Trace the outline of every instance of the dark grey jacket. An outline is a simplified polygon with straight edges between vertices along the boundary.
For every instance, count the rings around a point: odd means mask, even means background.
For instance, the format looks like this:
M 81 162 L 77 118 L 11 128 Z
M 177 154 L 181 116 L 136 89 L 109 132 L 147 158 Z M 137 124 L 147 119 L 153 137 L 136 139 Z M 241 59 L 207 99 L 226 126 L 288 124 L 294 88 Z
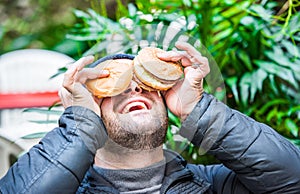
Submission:
M 165 151 L 166 158 L 173 158 L 167 164 L 165 175 L 162 188 L 162 193 L 252 193 L 300 193 L 300 150 L 266 125 L 259 123 L 248 117 L 228 107 L 210 95 L 205 94 L 188 118 L 182 123 L 181 134 L 197 146 L 218 158 L 224 164 L 208 166 L 188 164 L 178 155 L 169 151 Z M 20 158 L 0 181 L 0 193 L 77 193 L 119 193 L 113 188 L 106 182 L 91 167 L 96 149 L 102 146 L 106 139 L 105 128 L 100 118 L 90 110 L 80 107 L 69 107 L 62 115 L 59 122 L 59 127 L 50 132 L 36 145 L 27 153 Z

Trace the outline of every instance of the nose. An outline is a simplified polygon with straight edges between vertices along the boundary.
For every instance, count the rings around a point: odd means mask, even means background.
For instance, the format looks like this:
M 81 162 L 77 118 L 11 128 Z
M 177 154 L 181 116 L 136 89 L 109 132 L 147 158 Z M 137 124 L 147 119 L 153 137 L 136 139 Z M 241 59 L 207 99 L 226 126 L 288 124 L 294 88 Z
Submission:
M 129 86 L 123 93 L 124 94 L 131 94 L 142 93 L 142 89 L 136 82 L 132 80 Z

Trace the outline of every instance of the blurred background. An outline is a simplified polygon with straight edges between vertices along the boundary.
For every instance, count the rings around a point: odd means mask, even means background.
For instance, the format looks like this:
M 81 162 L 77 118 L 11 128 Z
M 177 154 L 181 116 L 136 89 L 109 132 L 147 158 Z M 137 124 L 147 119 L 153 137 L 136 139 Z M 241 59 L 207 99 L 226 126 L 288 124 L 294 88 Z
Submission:
M 44 77 L 55 79 L 66 70 L 65 65 L 82 56 L 93 54 L 99 57 L 109 54 L 120 52 L 136 53 L 141 46 L 155 41 L 165 49 L 171 49 L 176 40 L 184 38 L 191 43 L 198 46 L 203 55 L 209 57 L 212 68 L 212 76 L 208 76 L 205 89 L 230 106 L 261 122 L 268 124 L 296 145 L 300 147 L 300 94 L 299 90 L 300 82 L 300 11 L 300 0 L 294 0 L 180 0 L 176 1 L 166 0 L 152 0 L 148 1 L 140 0 L 67 0 L 0 0 L 0 60 L 1 76 L 7 75 L 9 67 L 4 68 L 4 58 L 8 61 L 19 58 L 14 64 L 19 63 L 23 64 L 14 68 L 28 67 L 21 74 L 26 73 L 31 63 L 37 62 L 37 56 L 43 56 L 39 63 L 52 62 L 54 70 L 46 70 L 46 66 L 34 67 L 33 78 L 42 73 L 46 73 Z M 199 149 L 177 137 L 180 120 L 170 113 L 170 125 L 167 136 L 166 146 L 178 151 L 190 162 L 199 163 L 213 163 L 219 162 L 209 156 L 199 154 Z M 39 104 L 26 107 L 8 107 L 2 106 L 1 117 L 8 108 L 10 113 L 17 108 L 22 110 L 20 114 L 31 113 L 26 119 L 49 127 L 49 123 L 55 124 L 55 119 L 59 116 L 60 110 L 54 110 L 52 104 L 55 97 L 52 96 L 47 88 L 46 102 L 49 96 L 49 102 L 45 104 Z M 18 139 L 37 139 L 43 135 L 45 131 L 40 127 L 35 131 L 18 137 Z M 8 53 L 24 49 L 30 53 L 37 52 L 36 56 L 16 54 L 7 59 Z M 5 106 L 9 97 L 4 90 L 0 88 L 0 99 Z M 56 53 L 50 56 L 29 49 L 47 50 Z M 20 151 L 27 148 L 20 148 L 10 160 L 9 165 L 14 161 Z M 13 124 L 20 116 L 15 116 L 9 125 Z M 31 114 L 42 113 L 43 117 L 37 117 Z M 32 109 L 32 107 L 45 107 L 46 109 Z M 6 130 L 2 120 L 2 132 Z M 56 115 L 53 120 L 49 119 L 50 115 Z M 26 58 L 32 61 L 26 62 Z M 12 77 L 17 75 L 8 75 Z

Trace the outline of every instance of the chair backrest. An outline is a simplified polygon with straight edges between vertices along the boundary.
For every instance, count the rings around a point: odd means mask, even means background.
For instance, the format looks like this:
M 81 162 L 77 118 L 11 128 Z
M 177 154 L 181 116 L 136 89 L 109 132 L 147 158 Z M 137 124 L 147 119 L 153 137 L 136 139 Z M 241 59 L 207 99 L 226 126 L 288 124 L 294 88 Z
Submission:
M 48 79 L 52 76 L 57 73 L 58 69 L 73 61 L 73 59 L 63 54 L 48 50 L 34 49 L 26 49 L 9 52 L 0 56 L 0 109 L 9 108 L 17 108 L 49 105 L 51 103 L 51 99 L 55 99 L 57 96 L 57 91 L 61 84 L 62 76 L 58 76 L 52 79 Z
M 0 177 L 4 174 L 1 173 L 6 172 L 9 166 L 1 164 L 9 164 L 8 160 L 19 152 L 26 151 L 33 145 L 38 142 L 39 138 L 35 139 L 22 139 L 25 135 L 49 131 L 57 124 L 53 123 L 38 124 L 29 121 L 33 120 L 46 120 L 51 117 L 56 120 L 59 116 L 47 115 L 34 112 L 23 113 L 24 109 L 33 107 L 46 108 L 50 106 L 54 103 L 59 100 L 58 91 L 62 83 L 63 74 L 51 79 L 49 78 L 56 74 L 59 68 L 63 67 L 75 61 L 72 58 L 64 54 L 52 51 L 39 49 L 25 49 L 23 50 L 18 50 L 6 53 L 0 56 L 0 158 L 6 161 L 1 161 L 0 169 Z

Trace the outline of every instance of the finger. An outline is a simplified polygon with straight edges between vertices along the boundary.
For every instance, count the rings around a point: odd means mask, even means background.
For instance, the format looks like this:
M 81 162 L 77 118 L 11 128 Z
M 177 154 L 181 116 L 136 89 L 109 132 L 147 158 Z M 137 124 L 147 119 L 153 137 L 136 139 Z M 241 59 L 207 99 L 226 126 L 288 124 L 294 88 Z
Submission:
M 200 65 L 202 60 L 202 56 L 201 54 L 198 50 L 188 43 L 184 42 L 176 42 L 175 45 L 178 49 L 182 49 L 182 50 L 186 51 L 188 56 L 187 57 L 191 63 L 191 64 L 200 63 Z M 187 66 L 190 64 L 186 64 Z
M 204 77 L 210 72 L 210 68 L 208 59 L 205 57 L 200 57 L 199 60 L 198 64 L 196 64 L 196 68 L 200 68 L 199 69 L 202 73 Z
M 82 70 L 87 64 L 91 63 L 94 59 L 94 57 L 92 56 L 86 56 L 88 57 L 83 57 L 81 58 L 77 61 L 71 65 L 65 73 L 64 81 L 65 80 L 67 81 L 65 82 L 74 81 L 76 75 L 78 71 Z
M 186 67 L 184 70 L 185 77 L 191 77 L 186 75 L 190 74 L 188 75 L 193 75 L 192 77 L 196 79 L 202 79 L 206 77 L 206 76 L 210 71 L 210 69 L 208 63 L 204 64 L 198 65 L 195 65 Z
M 66 72 L 68 74 L 73 73 L 71 72 L 76 72 L 76 70 L 78 71 L 82 70 L 85 66 L 93 62 L 94 60 L 94 56 L 85 56 L 87 57 L 83 57 L 78 60 L 71 65 Z
M 184 57 L 185 57 L 185 53 L 180 51 L 166 51 L 168 52 L 158 53 L 157 52 L 157 57 L 162 60 L 167 61 L 172 61 L 176 62 L 180 60 Z
M 86 56 L 88 57 L 83 57 L 81 58 L 70 66 L 66 72 L 64 76 L 63 85 L 68 91 L 72 93 L 73 84 L 75 83 L 78 72 L 79 71 L 83 69 L 86 65 L 92 62 L 93 62 L 94 58 L 93 56 Z
M 103 78 L 109 76 L 109 71 L 107 70 L 100 70 L 93 68 L 86 68 L 82 70 L 78 73 L 78 79 L 77 81 L 83 84 L 87 81 L 86 80 L 90 79 Z
M 195 48 L 190 44 L 186 42 L 181 42 L 179 41 L 175 43 L 175 46 L 179 49 L 186 51 L 190 56 L 201 56 L 201 53 Z

